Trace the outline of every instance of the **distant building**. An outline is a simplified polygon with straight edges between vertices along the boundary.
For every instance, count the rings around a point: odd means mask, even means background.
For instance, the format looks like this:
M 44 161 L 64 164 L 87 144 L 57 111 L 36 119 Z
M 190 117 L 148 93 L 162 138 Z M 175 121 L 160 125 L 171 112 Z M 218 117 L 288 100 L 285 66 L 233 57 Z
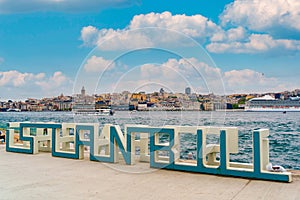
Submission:
M 276 93 L 275 95 L 275 99 L 280 99 L 281 97 L 281 93 Z
M 230 103 L 226 103 L 226 109 L 233 109 L 233 105 Z
M 189 87 L 185 88 L 185 93 L 186 95 L 190 95 L 191 93 L 191 89 L 192 88 Z
M 85 87 L 84 89 L 84 85 L 81 90 L 81 96 L 85 96 L 86 92 Z
M 203 102 L 203 107 L 205 111 L 213 111 L 214 109 L 214 104 L 211 102 L 205 102 L 204 104 Z
M 137 109 L 140 110 L 147 110 L 147 104 L 145 103 L 138 103 Z
M 159 93 L 162 94 L 166 93 L 165 92 L 163 88 L 161 88 Z
M 81 90 L 81 94 L 75 94 L 74 96 L 74 100 L 73 111 L 78 112 L 90 112 L 95 110 L 96 109 L 95 102 L 95 98 L 94 96 L 86 95 L 86 91 L 84 87 L 84 85 Z
M 145 93 L 139 92 L 141 93 L 133 93 L 131 96 L 130 100 L 132 101 L 137 100 L 139 102 L 145 102 L 147 99 L 147 97 Z

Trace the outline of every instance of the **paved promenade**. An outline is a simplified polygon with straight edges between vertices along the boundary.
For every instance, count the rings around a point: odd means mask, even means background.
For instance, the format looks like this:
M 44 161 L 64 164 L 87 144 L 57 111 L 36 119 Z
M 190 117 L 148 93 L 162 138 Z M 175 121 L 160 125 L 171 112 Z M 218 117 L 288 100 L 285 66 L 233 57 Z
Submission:
M 30 155 L 5 152 L 5 145 L 0 145 L 0 200 L 15 199 L 28 199 L 32 200 L 37 199 L 128 199 L 132 200 L 139 199 L 190 199 L 192 200 L 197 199 L 214 200 L 218 199 L 227 200 L 233 199 L 237 200 L 254 199 L 269 199 L 300 200 L 300 180 L 299 175 L 293 177 L 293 183 L 284 183 L 233 178 L 165 170 L 153 170 L 149 168 L 149 163 L 139 164 L 133 168 L 129 166 L 124 166 L 123 170 L 148 170 L 148 173 L 143 173 L 135 174 L 113 169 L 110 167 L 118 167 L 119 164 L 105 164 L 97 162 L 92 162 L 87 158 L 83 160 L 76 160 L 52 157 L 50 153 L 42 153 L 35 155 Z

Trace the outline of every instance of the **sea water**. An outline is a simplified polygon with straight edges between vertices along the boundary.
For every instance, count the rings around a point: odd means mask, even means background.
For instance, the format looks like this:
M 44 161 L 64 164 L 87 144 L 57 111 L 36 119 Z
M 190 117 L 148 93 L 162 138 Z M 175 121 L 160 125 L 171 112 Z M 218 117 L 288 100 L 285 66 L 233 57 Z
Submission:
M 300 112 L 287 112 L 286 114 L 279 112 L 229 112 L 223 111 L 209 112 L 187 111 L 145 111 L 141 112 L 117 111 L 113 116 L 74 115 L 72 112 L 17 112 L 13 113 L 7 112 L 0 112 L 0 128 L 7 128 L 7 122 L 23 122 L 27 121 L 34 122 L 55 122 L 59 123 L 68 122 L 99 123 L 101 128 L 105 123 L 120 125 L 123 130 L 125 124 L 138 124 L 154 126 L 174 125 L 189 126 L 213 126 L 238 127 L 239 131 L 239 154 L 230 154 L 230 160 L 233 161 L 251 163 L 253 158 L 252 143 L 252 130 L 258 128 L 266 128 L 270 130 L 269 142 L 270 146 L 270 162 L 277 165 L 281 165 L 287 169 L 300 169 Z M 195 135 L 189 134 L 180 134 L 180 158 L 187 159 L 191 157 L 196 157 L 196 147 L 197 143 Z M 218 136 L 213 136 L 208 139 L 208 143 L 218 143 Z

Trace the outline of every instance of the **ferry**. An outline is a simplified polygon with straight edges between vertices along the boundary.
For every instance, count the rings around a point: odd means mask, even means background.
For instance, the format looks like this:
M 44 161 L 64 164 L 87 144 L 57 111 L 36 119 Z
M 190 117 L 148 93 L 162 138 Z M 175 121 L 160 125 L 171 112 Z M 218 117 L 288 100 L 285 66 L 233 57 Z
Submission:
M 97 109 L 95 108 L 95 104 L 93 103 L 79 102 L 75 102 L 72 109 L 73 113 L 77 115 L 77 114 L 84 115 L 89 115 L 102 116 L 106 116 L 113 115 L 114 113 L 113 111 L 109 106 Z
M 6 111 L 9 112 L 21 112 L 21 110 L 17 108 L 10 108 Z
M 103 109 L 87 110 L 75 110 L 74 112 L 77 116 L 78 114 L 82 115 L 87 115 L 102 116 L 109 116 L 114 114 L 114 111 L 112 109 L 108 108 L 103 108 Z
M 289 97 L 288 99 L 284 100 L 280 99 L 276 99 L 269 95 L 264 95 L 266 96 L 255 98 L 253 98 L 246 102 L 245 109 L 245 111 L 266 111 L 285 112 L 283 113 L 290 112 L 300 112 L 300 97 Z

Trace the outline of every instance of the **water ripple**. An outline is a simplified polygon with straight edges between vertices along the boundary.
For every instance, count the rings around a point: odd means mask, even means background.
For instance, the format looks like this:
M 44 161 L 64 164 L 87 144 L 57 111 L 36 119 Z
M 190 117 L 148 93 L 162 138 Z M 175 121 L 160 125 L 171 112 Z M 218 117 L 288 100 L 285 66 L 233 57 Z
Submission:
M 218 112 L 165 112 L 161 111 L 155 112 L 137 112 L 133 113 L 125 111 L 121 112 L 116 112 L 114 116 L 97 117 L 85 116 L 75 116 L 71 113 L 63 112 L 42 112 L 0 113 L 0 128 L 6 128 L 8 122 L 26 121 L 37 122 L 47 122 L 51 121 L 60 123 L 65 122 L 99 122 L 101 128 L 106 123 L 116 124 L 120 125 L 123 131 L 125 124 L 139 124 L 155 126 L 171 125 L 194 126 L 234 126 L 239 128 L 239 154 L 230 154 L 230 160 L 241 162 L 252 162 L 253 157 L 252 142 L 252 130 L 256 128 L 268 128 L 270 131 L 269 141 L 270 147 L 270 162 L 283 166 L 288 169 L 300 169 L 300 113 L 270 113 L 264 112 L 260 113 L 244 112 L 230 112 L 226 113 Z M 187 159 L 190 154 L 196 160 L 196 148 L 197 142 L 195 136 L 186 134 L 181 138 L 180 149 L 180 157 Z M 207 141 L 213 143 L 218 143 L 218 136 Z

